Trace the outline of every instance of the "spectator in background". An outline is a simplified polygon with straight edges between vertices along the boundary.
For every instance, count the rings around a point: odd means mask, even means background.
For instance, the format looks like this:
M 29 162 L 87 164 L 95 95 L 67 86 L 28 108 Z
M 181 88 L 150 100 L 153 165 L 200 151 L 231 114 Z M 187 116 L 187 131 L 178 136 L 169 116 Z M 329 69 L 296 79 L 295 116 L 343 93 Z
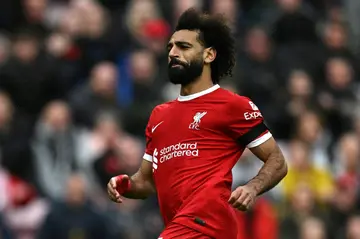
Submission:
M 14 108 L 14 106 L 9 97 L 9 95 L 4 92 L 0 91 L 0 163 L 8 172 L 30 182 L 34 182 L 32 166 L 33 166 L 33 159 L 30 147 L 31 127 L 25 119 L 19 116 Z
M 137 47 L 147 47 L 148 42 L 146 40 L 145 34 L 144 27 L 146 23 L 153 20 L 157 20 L 161 19 L 161 13 L 157 1 L 153 0 L 137 0 L 135 1 L 131 1 L 128 6 L 126 17 L 126 21 L 127 29 L 129 33 L 131 38 L 130 42 L 132 45 L 127 47 L 139 48 Z
M 130 54 L 130 73 L 132 76 L 137 73 L 134 72 L 134 68 L 138 68 L 136 63 L 134 61 L 138 60 L 140 55 L 142 54 L 146 60 L 139 61 L 142 65 L 143 70 L 145 65 L 154 65 L 154 69 L 152 71 L 151 77 L 156 79 L 152 79 L 152 85 L 153 89 L 149 92 L 151 96 L 153 94 L 153 90 L 159 88 L 163 87 L 164 83 L 169 83 L 166 80 L 168 76 L 167 74 L 168 58 L 165 46 L 167 45 L 170 29 L 169 24 L 162 19 L 148 20 L 143 26 L 144 38 L 147 43 L 145 46 L 142 46 L 143 50 L 136 50 Z M 145 64 L 143 63 L 148 62 Z
M 73 113 L 76 124 L 90 128 L 93 127 L 95 118 L 98 113 L 103 110 L 108 110 L 117 112 L 119 110 L 116 95 L 118 71 L 116 67 L 113 63 L 109 62 L 101 62 L 92 69 L 89 83 L 81 86 L 73 91 L 70 96 L 70 103 Z
M 111 220 L 115 222 L 114 226 L 117 231 L 121 232 L 126 239 L 157 238 L 163 228 L 163 223 L 161 219 L 158 214 L 154 211 L 154 207 L 152 202 L 148 202 L 136 200 L 126 199 L 122 205 L 116 205 L 116 208 L 113 208 L 111 212 Z
M 307 218 L 303 223 L 302 221 L 300 232 L 300 239 L 324 239 L 329 238 L 327 235 L 326 231 L 326 227 L 324 223 L 321 219 L 313 217 L 309 217 L 311 218 Z
M 83 21 L 84 15 L 81 9 L 74 7 L 73 4 L 69 6 L 68 5 L 65 11 L 63 13 L 61 18 L 59 19 L 57 29 L 58 27 L 59 32 L 69 35 L 72 39 L 76 39 L 80 37 L 84 34 L 84 30 L 85 30 L 83 27 L 84 23 Z M 71 1 L 72 4 L 75 1 Z
M 85 186 L 90 200 L 97 203 L 108 216 L 102 222 L 109 223 L 108 227 L 99 226 L 106 235 L 96 234 L 97 238 L 106 238 L 110 231 L 112 238 L 157 238 L 163 226 L 159 216 L 156 198 L 145 203 L 129 201 L 119 207 L 109 204 L 104 193 L 104 185 L 113 174 L 132 173 L 139 165 L 144 147 L 138 139 L 143 137 L 146 122 L 153 105 L 164 100 L 173 100 L 178 96 L 179 86 L 166 84 L 167 69 L 166 45 L 171 28 L 180 14 L 190 7 L 214 13 L 223 13 L 233 24 L 239 54 L 234 76 L 221 84 L 222 87 L 249 97 L 261 108 L 269 127 L 277 138 L 283 139 L 281 146 L 289 155 L 291 170 L 288 181 L 266 194 L 251 212 L 240 215 L 243 238 L 276 238 L 278 220 L 281 238 L 301 239 L 320 238 L 338 239 L 359 237 L 359 221 L 356 212 L 360 206 L 359 187 L 360 91 L 358 79 L 359 67 L 357 56 L 359 31 L 358 16 L 358 0 L 335 1 L 315 0 L 129 0 L 0 0 L 0 198 L 1 224 L 9 227 L 16 237 L 33 238 L 47 210 L 47 203 L 39 197 L 37 191 L 48 197 L 66 198 L 65 182 L 74 169 L 85 178 Z M 95 205 L 79 206 L 63 202 L 53 205 L 43 237 L 67 239 L 69 235 L 60 235 L 70 231 L 71 237 L 88 237 L 82 232 L 100 223 L 85 211 L 95 211 Z M 233 169 L 234 187 L 247 181 L 262 165 L 246 152 Z M 52 112 L 48 118 L 44 117 L 44 111 Z M 85 219 L 90 218 L 89 224 L 83 227 Z M 331 229 L 324 234 L 323 225 Z M 274 208 L 282 209 L 275 215 Z M 38 173 L 34 173 L 34 161 Z M 68 102 L 52 101 L 61 99 Z M 71 115 L 67 105 L 71 105 Z M 348 49 L 351 42 L 353 50 Z
M 360 143 L 359 139 L 356 134 L 349 133 L 342 136 L 338 144 L 337 151 L 339 151 L 334 154 L 337 156 L 334 160 L 334 171 L 336 176 L 338 180 L 344 180 L 349 183 L 349 187 L 353 187 L 356 192 L 360 185 L 359 183 L 360 177 L 360 152 L 359 147 Z
M 145 23 L 142 30 L 144 33 L 144 39 L 146 42 L 146 46 L 151 52 L 155 54 L 159 60 L 163 60 L 162 63 L 165 63 L 165 67 L 167 61 L 166 48 L 163 46 L 167 44 L 167 43 L 170 31 L 170 28 L 167 22 L 162 19 L 157 19 L 153 20 L 150 20 Z
M 85 174 L 88 183 L 91 190 L 94 195 L 99 192 L 103 193 L 106 188 L 104 186 L 110 178 L 121 173 L 134 173 L 140 164 L 142 153 L 142 145 L 135 139 L 124 131 L 115 115 L 107 112 L 103 112 L 98 115 L 93 130 L 88 134 L 84 135 L 79 150 L 81 152 L 79 170 Z
M 301 70 L 293 70 L 290 75 L 287 83 L 287 87 L 283 94 L 277 97 L 276 107 L 278 107 L 278 110 L 272 109 L 273 114 L 273 118 L 275 121 L 273 126 L 275 130 L 277 137 L 288 139 L 291 137 L 291 133 L 296 126 L 296 120 L 302 115 L 307 112 L 309 108 L 316 108 L 315 102 L 313 81 L 309 75 L 305 72 Z M 279 116 L 282 112 L 282 114 L 279 118 Z
M 239 80 L 236 82 L 241 94 L 250 97 L 260 108 L 266 118 L 271 118 L 271 113 L 270 111 L 271 107 L 268 99 L 272 97 L 274 91 L 279 88 L 279 83 L 277 78 L 275 64 L 272 53 L 272 45 L 266 32 L 261 27 L 254 27 L 248 31 L 245 37 L 245 51 L 241 57 L 241 60 L 239 64 L 240 69 Z
M 77 10 L 81 17 L 81 33 L 76 39 L 77 44 L 82 52 L 82 56 L 81 61 L 85 76 L 96 65 L 103 61 L 115 60 L 116 54 L 110 46 L 110 42 L 108 36 L 108 31 L 110 22 L 109 15 L 105 8 L 96 1 L 74 1 L 73 7 Z
M 35 158 L 35 173 L 40 190 L 45 196 L 53 200 L 61 198 L 65 192 L 65 186 L 67 179 L 77 168 L 77 163 L 79 155 L 78 149 L 77 147 L 79 143 L 78 130 L 73 127 L 69 106 L 65 102 L 57 101 L 49 103 L 45 108 L 39 122 L 37 123 L 33 142 L 32 146 Z
M 190 8 L 202 9 L 204 5 L 204 1 L 202 0 L 174 0 L 173 3 L 173 19 L 171 19 L 172 24 L 175 24 L 182 13 L 186 10 Z
M 281 66 L 278 70 L 281 78 L 284 79 L 288 76 L 292 69 L 303 69 L 316 79 L 321 76 L 322 57 L 319 47 L 319 39 L 316 33 L 316 24 L 315 20 L 312 16 L 311 11 L 305 7 L 306 4 L 304 0 L 278 0 L 278 6 L 281 12 L 280 16 L 273 25 L 273 32 L 272 36 L 275 46 L 277 46 L 276 60 L 278 65 Z
M 359 207 L 358 204 L 358 199 L 356 191 L 348 181 L 344 180 L 338 180 L 335 193 L 332 202 L 330 213 L 329 213 L 331 220 L 329 223 L 329 227 L 331 228 L 331 234 L 336 236 L 336 239 L 344 238 L 344 235 L 346 235 L 346 228 L 348 220 Z
M 310 218 L 315 217 L 319 218 L 324 221 L 326 220 L 325 214 L 320 210 L 316 201 L 314 192 L 309 184 L 303 183 L 298 183 L 295 187 L 289 199 L 289 207 L 285 211 L 285 215 L 282 220 L 280 226 L 280 239 L 296 239 L 309 238 L 302 234 L 310 233 L 308 225 L 303 223 L 308 223 Z M 299 237 L 302 235 L 304 237 Z
M 318 95 L 318 100 L 328 122 L 328 126 L 336 140 L 345 131 L 351 130 L 351 122 L 356 104 L 356 97 L 355 95 L 356 85 L 354 81 L 354 72 L 349 62 L 342 58 L 330 58 L 326 64 L 326 80 L 322 86 Z
M 353 134 L 345 134 L 340 140 L 338 146 L 338 152 L 334 155 L 336 155 L 334 163 L 335 167 L 335 172 L 337 184 L 337 191 L 333 200 L 333 206 L 331 212 L 332 218 L 332 226 L 334 234 L 339 236 L 345 234 L 346 221 L 354 211 L 359 210 L 360 208 L 358 204 L 359 196 L 359 181 L 360 177 L 359 170 L 359 156 L 360 158 L 359 149 L 359 138 Z
M 317 42 L 317 36 L 315 28 L 315 21 L 302 11 L 303 0 L 278 0 L 278 5 L 282 12 L 282 14 L 279 19 L 275 22 L 274 27 L 274 33 L 273 37 L 276 44 L 289 44 L 296 43 L 307 42 L 312 44 Z
M 21 239 L 34 239 L 38 229 L 42 222 L 48 210 L 48 205 L 46 201 L 38 195 L 32 186 L 28 182 L 17 177 L 12 175 L 8 175 L 7 181 L 5 185 L 7 200 L 6 206 L 2 212 L 4 223 L 8 225 L 9 229 L 13 232 L 14 238 Z
M 216 0 L 211 0 L 210 3 L 210 12 L 213 14 L 222 14 L 226 13 L 225 16 L 228 21 L 229 21 L 230 25 L 235 34 L 236 33 L 241 29 L 236 28 L 242 23 L 239 21 L 239 15 L 240 17 L 239 10 L 238 1 L 234 0 L 220 0 L 222 1 Z
M 46 103 L 56 95 L 52 87 L 51 82 L 53 78 L 51 67 L 44 56 L 40 51 L 40 46 L 41 42 L 37 36 L 31 31 L 25 30 L 19 32 L 16 36 L 13 41 L 12 56 L 3 66 L 0 72 L 0 88 L 8 92 L 22 117 L 28 117 L 33 122 L 34 122 L 38 114 Z
M 144 130 L 148 121 L 148 118 L 155 105 L 163 100 L 159 96 L 158 89 L 156 86 L 157 67 L 156 62 L 154 55 L 150 51 L 146 50 L 139 50 L 132 53 L 130 57 L 130 63 L 129 67 L 130 71 L 130 76 L 132 83 L 133 93 L 132 102 L 124 114 L 125 118 L 125 127 L 127 131 L 137 136 L 142 137 L 144 136 Z
M 46 20 L 46 12 L 48 1 L 49 0 L 21 0 L 22 6 L 23 21 L 21 24 L 23 28 L 25 26 L 32 29 L 43 36 L 47 35 L 50 29 L 47 28 L 45 20 Z
M 357 136 L 360 140 L 360 114 L 359 107 L 355 107 L 357 108 L 353 110 L 355 111 L 354 115 L 354 119 L 353 117 L 352 122 L 353 120 L 352 125 L 353 131 Z
M 240 229 L 236 239 L 264 238 L 269 239 L 279 239 L 279 224 L 277 215 L 273 206 L 269 201 L 261 197 L 255 204 L 251 210 L 247 212 L 243 212 L 237 211 L 238 217 L 238 226 Z
M 48 60 L 53 62 L 54 68 L 54 79 L 52 83 L 57 90 L 58 97 L 64 99 L 71 90 L 80 82 L 82 83 L 82 72 L 80 71 L 81 61 L 82 54 L 80 49 L 73 40 L 70 35 L 60 32 L 54 32 L 46 39 L 45 44 L 46 49 L 48 54 Z
M 317 202 L 322 203 L 329 202 L 334 192 L 334 186 L 331 175 L 331 172 L 316 166 L 311 158 L 312 157 L 310 149 L 306 144 L 300 141 L 293 141 L 290 145 L 290 153 L 289 157 L 290 163 L 289 171 L 287 177 L 283 181 L 283 187 L 285 199 L 290 199 L 299 185 L 304 184 L 310 188 L 314 194 Z
M 347 30 L 344 25 L 340 22 L 329 22 L 324 25 L 323 35 L 324 51 L 325 61 L 330 58 L 335 57 L 340 57 L 345 59 L 349 61 L 354 68 L 356 65 L 356 59 L 353 53 L 347 48 L 348 42 L 348 35 Z
M 46 239 L 50 238 L 55 239 L 69 239 L 76 238 L 97 239 L 102 238 L 106 239 L 110 238 L 109 231 L 106 225 L 106 221 L 102 214 L 97 211 L 95 206 L 88 201 L 85 183 L 82 177 L 78 175 L 73 175 L 68 178 L 66 186 L 66 195 L 65 199 L 53 204 L 37 236 L 38 239 Z
M 360 215 L 358 214 L 353 214 L 349 219 L 347 223 L 346 232 L 345 234 L 347 239 L 359 239 L 360 237 Z M 339 239 L 344 238 L 343 236 L 339 236 L 335 239 Z
M 3 221 L 1 216 L 0 219 L 0 238 L 5 239 L 14 239 L 14 237 L 11 231 L 5 223 Z
M 159 77 L 160 81 L 155 83 L 160 83 L 162 84 L 157 86 L 160 87 L 164 84 L 167 70 L 167 54 L 165 46 L 167 43 L 170 32 L 170 25 L 163 19 L 158 2 L 154 0 L 138 0 L 130 3 L 128 7 L 128 14 L 126 18 L 127 27 L 130 34 L 130 42 L 126 52 L 129 53 L 129 47 L 135 50 L 140 48 L 150 50 L 154 56 L 159 69 L 160 76 Z
M 309 75 L 305 71 L 298 71 L 294 70 L 289 78 L 287 91 L 289 94 L 289 98 L 285 101 L 288 102 L 287 109 L 289 112 L 290 118 L 293 120 L 305 113 L 307 109 L 314 106 L 314 100 L 313 95 L 314 89 L 313 82 Z
M 297 119 L 297 123 L 295 127 L 295 139 L 299 140 L 306 145 L 310 151 L 311 159 L 311 163 L 319 169 L 323 169 L 328 171 L 331 170 L 329 157 L 328 153 L 328 149 L 331 139 L 331 138 L 324 125 L 320 118 L 320 115 L 313 111 L 306 111 L 301 114 Z
M 7 36 L 3 34 L 0 34 L 0 67 L 6 62 L 10 55 L 11 43 Z

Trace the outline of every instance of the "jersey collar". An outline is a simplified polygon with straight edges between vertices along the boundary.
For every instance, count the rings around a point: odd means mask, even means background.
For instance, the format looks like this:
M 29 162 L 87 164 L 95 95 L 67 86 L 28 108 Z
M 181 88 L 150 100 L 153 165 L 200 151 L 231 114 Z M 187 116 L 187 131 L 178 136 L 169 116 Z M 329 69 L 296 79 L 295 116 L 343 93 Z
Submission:
M 180 101 L 187 101 L 192 100 L 194 99 L 210 93 L 220 88 L 221 87 L 217 84 L 216 84 L 211 87 L 203 91 L 201 91 L 197 93 L 189 95 L 184 96 L 180 95 L 179 96 L 177 100 Z

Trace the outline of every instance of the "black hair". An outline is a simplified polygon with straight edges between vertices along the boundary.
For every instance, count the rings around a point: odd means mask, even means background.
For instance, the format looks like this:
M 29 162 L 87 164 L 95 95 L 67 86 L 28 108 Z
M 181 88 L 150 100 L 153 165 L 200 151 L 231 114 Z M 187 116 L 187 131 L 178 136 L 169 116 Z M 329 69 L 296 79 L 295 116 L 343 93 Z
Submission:
M 230 28 L 224 16 L 220 15 L 211 15 L 199 12 L 193 8 L 190 8 L 183 13 L 180 17 L 177 25 L 175 29 L 177 31 L 182 30 L 199 31 L 199 41 L 206 47 L 213 47 L 217 53 L 215 60 L 211 64 L 211 75 L 213 83 L 218 83 L 223 77 L 232 76 L 232 71 L 236 61 L 235 58 L 235 42 Z

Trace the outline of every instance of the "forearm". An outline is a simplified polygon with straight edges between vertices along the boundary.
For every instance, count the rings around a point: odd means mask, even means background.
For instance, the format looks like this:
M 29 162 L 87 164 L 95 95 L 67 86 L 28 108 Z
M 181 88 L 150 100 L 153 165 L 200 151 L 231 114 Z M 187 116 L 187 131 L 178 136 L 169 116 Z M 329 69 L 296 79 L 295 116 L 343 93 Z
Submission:
M 131 185 L 129 190 L 122 195 L 123 196 L 127 198 L 134 199 L 145 199 L 150 195 L 155 193 L 155 188 L 151 180 L 147 180 L 142 176 L 140 172 L 137 172 L 137 173 L 130 177 L 130 179 Z
M 277 145 L 271 153 L 269 153 L 268 158 L 259 172 L 253 179 L 248 182 L 248 185 L 254 187 L 258 195 L 260 195 L 268 191 L 274 187 L 286 176 L 287 172 L 287 165 L 283 155 L 279 147 Z

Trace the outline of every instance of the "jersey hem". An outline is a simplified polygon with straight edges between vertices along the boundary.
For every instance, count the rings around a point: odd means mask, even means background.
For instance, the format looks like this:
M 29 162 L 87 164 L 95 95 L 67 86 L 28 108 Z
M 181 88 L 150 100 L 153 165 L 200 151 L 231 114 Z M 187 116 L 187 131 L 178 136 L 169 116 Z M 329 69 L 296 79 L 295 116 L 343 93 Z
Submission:
M 202 230 L 197 226 L 191 225 L 190 223 L 186 223 L 185 221 L 185 223 L 181 221 L 179 221 L 181 222 L 177 221 L 172 222 L 180 225 L 181 225 L 197 232 L 202 234 L 206 236 L 212 237 L 215 236 L 210 233 L 208 233 L 204 230 Z

